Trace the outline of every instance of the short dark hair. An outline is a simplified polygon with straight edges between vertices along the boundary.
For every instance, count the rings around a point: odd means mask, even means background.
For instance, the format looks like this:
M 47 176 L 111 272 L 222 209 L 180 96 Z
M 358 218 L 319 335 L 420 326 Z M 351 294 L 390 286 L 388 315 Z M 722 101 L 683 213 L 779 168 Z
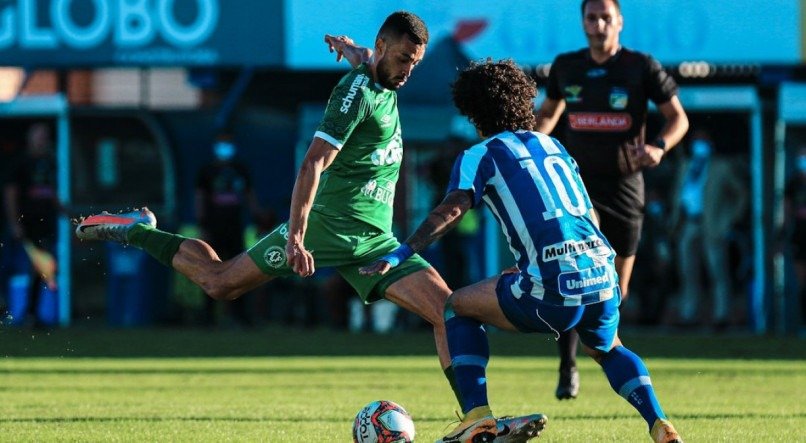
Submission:
M 519 67 L 510 59 L 494 62 L 490 59 L 483 62 L 472 62 L 469 67 L 461 71 L 457 79 L 452 85 L 453 99 L 455 105 L 461 114 L 466 116 L 483 135 L 488 136 L 504 131 L 529 130 L 534 129 L 534 105 L 533 101 L 537 94 L 535 82 Z
M 429 40 L 429 32 L 424 22 L 416 15 L 412 13 L 404 11 L 397 11 L 388 16 L 379 30 L 378 35 L 381 39 L 385 39 L 389 38 L 396 39 L 404 35 L 408 35 L 412 42 L 418 45 L 426 45 Z
M 603 0 L 583 0 L 581 4 L 581 13 L 584 18 L 585 14 L 585 8 L 589 2 L 594 1 L 605 1 Z M 616 7 L 618 12 L 621 13 L 621 9 L 620 5 L 619 0 L 612 0 Z

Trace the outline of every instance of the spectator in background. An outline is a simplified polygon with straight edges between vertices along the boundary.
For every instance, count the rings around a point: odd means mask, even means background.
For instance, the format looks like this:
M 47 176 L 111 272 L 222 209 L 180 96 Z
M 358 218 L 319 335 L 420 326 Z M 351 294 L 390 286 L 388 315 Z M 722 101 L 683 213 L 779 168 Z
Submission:
M 546 97 L 537 113 L 537 131 L 548 134 L 553 131 L 561 115 L 566 114 L 568 123 L 562 140 L 577 164 L 598 216 L 601 229 L 616 252 L 615 266 L 618 274 L 623 301 L 626 301 L 643 221 L 644 195 L 643 169 L 657 166 L 667 152 L 681 140 L 688 128 L 688 119 L 677 96 L 677 84 L 654 57 L 620 46 L 620 34 L 624 26 L 619 0 L 582 0 L 581 5 L 583 30 L 589 45 L 577 51 L 561 54 L 554 60 L 549 74 Z M 576 398 L 579 387 L 579 378 L 576 365 L 577 332 L 571 330 L 562 334 L 558 342 L 560 357 L 560 378 L 555 395 L 559 399 Z M 648 100 L 652 100 L 666 121 L 656 138 L 646 139 Z
M 668 221 L 670 211 L 669 206 L 659 190 L 647 188 L 646 203 L 644 215 L 644 224 L 636 255 L 635 277 L 632 290 L 636 293 L 639 304 L 639 311 L 638 324 L 650 326 L 661 324 L 667 304 L 668 295 L 672 290 L 669 275 L 672 270 L 672 252 Z
M 256 219 L 267 216 L 262 212 L 253 187 L 249 172 L 246 166 L 236 160 L 237 149 L 230 132 L 221 132 L 216 137 L 213 147 L 214 160 L 200 170 L 196 181 L 195 202 L 196 217 L 201 231 L 201 238 L 211 244 L 222 260 L 228 260 L 240 254 L 244 248 L 244 237 L 246 222 L 244 216 L 247 211 Z M 252 322 L 247 297 L 241 297 L 228 304 L 231 310 L 232 321 L 242 326 L 249 326 Z M 216 324 L 216 306 L 220 303 L 210 297 L 205 297 L 204 322 L 208 327 Z
M 34 316 L 34 327 L 47 326 L 49 322 L 37 315 L 43 283 L 47 280 L 51 289 L 55 289 L 52 278 L 45 278 L 26 253 L 26 247 L 30 252 L 32 247 L 45 252 L 52 258 L 56 242 L 57 220 L 60 206 L 57 194 L 57 172 L 50 127 L 45 123 L 34 123 L 28 128 L 25 152 L 10 169 L 4 187 L 4 211 L 7 224 L 13 240 L 15 276 L 19 286 L 27 281 L 26 313 Z M 14 319 L 15 324 L 26 319 Z
M 806 323 L 806 146 L 801 146 L 795 161 L 796 170 L 793 175 L 787 182 L 785 190 L 785 224 L 784 228 L 791 245 L 797 280 L 801 313 L 801 322 Z
M 729 237 L 735 224 L 745 212 L 747 201 L 746 184 L 740 179 L 731 160 L 714 155 L 712 138 L 706 131 L 700 130 L 694 134 L 690 146 L 690 158 L 681 165 L 677 182 L 674 211 L 671 218 L 678 234 L 678 266 L 681 288 L 679 319 L 683 326 L 697 323 L 698 302 L 706 291 L 701 279 L 701 257 L 705 256 L 705 264 L 713 298 L 712 321 L 717 328 L 725 328 L 729 323 L 731 288 L 731 273 L 728 265 Z
M 676 280 L 671 227 L 669 221 L 672 209 L 670 203 L 674 189 L 670 184 L 674 183 L 680 159 L 680 152 L 672 151 L 657 167 L 644 171 L 645 189 L 644 221 L 637 251 L 634 273 L 630 288 L 638 302 L 638 313 L 637 322 L 642 325 L 652 326 L 664 323 L 668 306 L 669 296 L 675 292 L 674 284 Z

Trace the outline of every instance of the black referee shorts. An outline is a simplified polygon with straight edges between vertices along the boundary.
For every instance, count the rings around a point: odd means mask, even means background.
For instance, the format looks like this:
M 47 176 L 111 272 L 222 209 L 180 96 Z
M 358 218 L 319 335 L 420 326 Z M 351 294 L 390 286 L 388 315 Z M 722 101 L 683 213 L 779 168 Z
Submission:
M 627 218 L 612 213 L 612 209 L 600 206 L 594 203 L 600 223 L 600 229 L 611 245 L 619 257 L 628 257 L 636 254 L 642 230 L 643 217 L 637 217 Z

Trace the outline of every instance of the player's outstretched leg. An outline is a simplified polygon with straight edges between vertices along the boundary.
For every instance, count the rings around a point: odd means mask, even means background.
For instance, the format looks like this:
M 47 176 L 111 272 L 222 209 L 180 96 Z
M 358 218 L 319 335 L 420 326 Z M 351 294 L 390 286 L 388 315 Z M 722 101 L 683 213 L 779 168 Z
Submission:
M 130 213 L 116 214 L 103 213 L 84 218 L 76 228 L 76 235 L 83 240 L 108 240 L 130 245 L 143 250 L 155 258 L 161 263 L 183 274 L 200 287 L 212 298 L 222 300 L 232 300 L 272 278 L 262 272 L 248 254 L 243 253 L 230 260 L 222 261 L 210 245 L 201 240 L 185 237 L 156 229 L 156 219 L 150 210 L 144 208 Z
M 576 362 L 577 345 L 579 338 L 578 333 L 573 329 L 561 333 L 557 342 L 560 359 L 559 379 L 555 394 L 556 398 L 560 400 L 577 398 L 580 385 L 579 373 L 577 369 Z

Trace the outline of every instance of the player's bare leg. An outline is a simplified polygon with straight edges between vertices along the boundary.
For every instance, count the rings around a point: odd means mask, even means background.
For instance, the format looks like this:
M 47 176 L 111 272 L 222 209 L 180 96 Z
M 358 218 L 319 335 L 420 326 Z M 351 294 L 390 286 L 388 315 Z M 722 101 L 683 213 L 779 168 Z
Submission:
M 220 300 L 232 300 L 264 283 L 268 282 L 272 277 L 268 276 L 262 272 L 245 252 L 227 261 L 221 261 L 216 253 L 209 244 L 201 240 L 195 239 L 186 239 L 181 244 L 172 261 L 172 267 L 202 288 L 210 297 Z
M 82 240 L 101 241 L 111 241 L 134 246 L 144 250 L 166 266 L 172 267 L 198 285 L 213 298 L 229 300 L 236 298 L 245 292 L 271 279 L 260 271 L 245 252 L 228 261 L 222 261 L 210 245 L 201 240 L 188 238 L 156 229 L 156 217 L 147 207 L 127 213 L 115 214 L 103 213 L 87 217 L 80 222 L 76 229 L 76 236 Z
M 438 273 L 432 268 L 427 268 L 404 277 L 389 286 L 386 293 L 386 298 L 401 307 L 417 314 L 432 325 L 438 355 L 441 366 L 444 370 L 450 367 L 450 358 L 448 350 L 443 314 L 445 303 L 452 292 Z

